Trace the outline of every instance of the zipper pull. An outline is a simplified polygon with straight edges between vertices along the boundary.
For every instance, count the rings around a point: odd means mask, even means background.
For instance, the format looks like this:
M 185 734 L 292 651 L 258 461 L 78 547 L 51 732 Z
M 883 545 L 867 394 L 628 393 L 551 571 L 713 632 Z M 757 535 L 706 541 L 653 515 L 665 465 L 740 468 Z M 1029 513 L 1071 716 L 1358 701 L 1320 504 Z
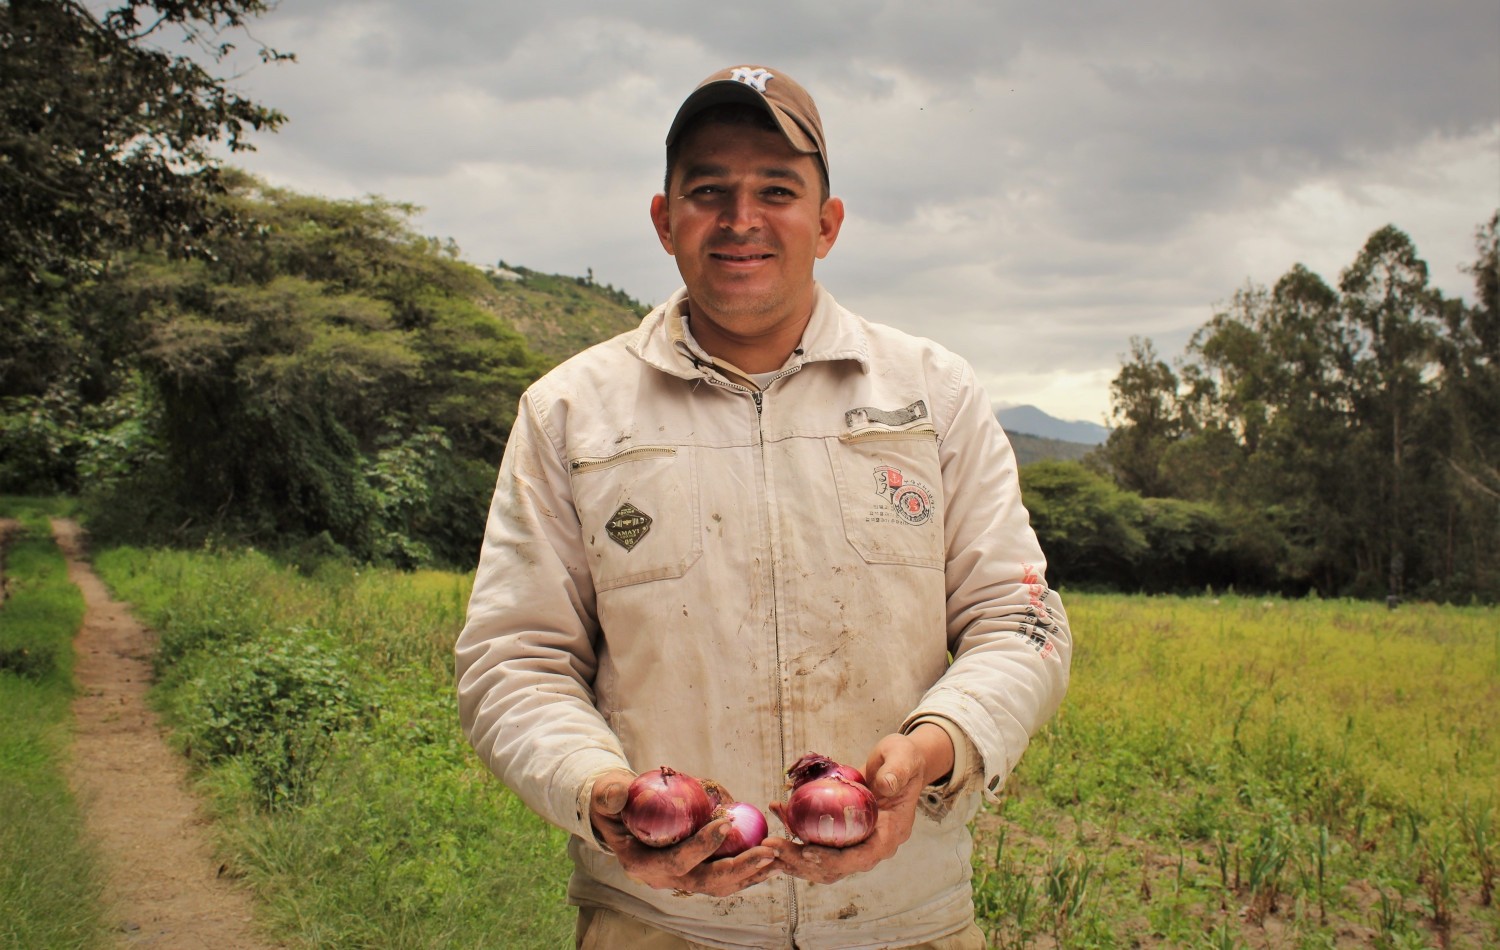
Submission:
M 752 393 L 756 411 L 758 417 L 762 415 L 763 392 L 758 390 Z

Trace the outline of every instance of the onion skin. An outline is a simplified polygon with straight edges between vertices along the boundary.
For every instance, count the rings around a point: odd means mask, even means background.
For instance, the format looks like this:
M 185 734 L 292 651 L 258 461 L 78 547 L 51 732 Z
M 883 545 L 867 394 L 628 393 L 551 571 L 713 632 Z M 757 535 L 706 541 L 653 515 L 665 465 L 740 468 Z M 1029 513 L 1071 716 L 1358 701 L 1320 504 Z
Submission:
M 733 795 L 720 783 L 712 779 L 702 779 L 701 784 L 715 810 L 736 803 Z
M 732 857 L 760 844 L 768 834 L 769 826 L 763 813 L 752 804 L 741 802 L 731 802 L 715 809 L 713 815 L 714 819 L 726 815 L 730 820 L 725 839 L 711 857 L 715 858 Z
M 637 776 L 628 788 L 626 805 L 621 814 L 621 820 L 633 836 L 650 847 L 667 847 L 678 843 L 693 835 L 709 821 L 715 805 L 699 780 L 687 774 L 663 766 Z
M 862 772 L 855 767 L 839 763 L 828 757 L 814 752 L 809 752 L 798 760 L 787 772 L 788 778 L 788 787 L 793 788 L 812 780 L 825 777 L 831 774 L 838 774 L 848 780 L 860 785 L 869 786 Z
M 783 813 L 788 829 L 805 843 L 837 848 L 848 847 L 862 842 L 873 833 L 878 812 L 874 795 L 864 783 L 862 773 L 851 766 L 842 765 L 824 756 L 809 752 L 787 771 L 791 793 Z
M 785 812 L 787 825 L 794 835 L 806 843 L 837 848 L 848 847 L 862 842 L 874 832 L 877 810 L 874 795 L 866 786 L 848 780 L 839 774 L 814 780 L 799 785 L 791 794 Z

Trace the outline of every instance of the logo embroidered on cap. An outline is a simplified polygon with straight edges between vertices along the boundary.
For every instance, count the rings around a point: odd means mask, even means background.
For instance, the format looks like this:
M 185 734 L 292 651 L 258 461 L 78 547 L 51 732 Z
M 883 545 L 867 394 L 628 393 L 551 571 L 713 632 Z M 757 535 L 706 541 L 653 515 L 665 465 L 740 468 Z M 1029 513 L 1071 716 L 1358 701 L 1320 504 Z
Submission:
M 731 79 L 750 85 L 758 92 L 765 94 L 768 80 L 775 78 L 773 74 L 762 68 L 738 67 L 732 70 Z
M 606 533 L 616 542 L 629 551 L 641 541 L 650 530 L 652 518 L 629 503 L 623 503 L 606 523 Z

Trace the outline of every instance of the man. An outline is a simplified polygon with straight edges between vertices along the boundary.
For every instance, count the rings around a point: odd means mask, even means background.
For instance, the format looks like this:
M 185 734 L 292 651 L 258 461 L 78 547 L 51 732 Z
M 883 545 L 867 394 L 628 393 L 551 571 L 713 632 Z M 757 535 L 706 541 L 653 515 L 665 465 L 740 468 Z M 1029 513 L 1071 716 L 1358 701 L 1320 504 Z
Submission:
M 984 793 L 996 794 L 1033 733 L 1055 712 L 1066 686 L 1072 639 L 1020 499 L 1014 457 L 968 364 L 936 344 L 864 321 L 841 307 L 813 278 L 814 263 L 834 247 L 845 213 L 830 193 L 822 123 L 810 96 L 783 72 L 749 65 L 711 75 L 684 102 L 668 132 L 666 189 L 651 202 L 651 221 L 687 285 L 630 332 L 568 360 L 526 392 L 502 462 L 466 624 L 456 648 L 461 723 L 483 759 L 533 810 L 572 834 L 569 901 L 578 905 L 580 947 L 982 948 L 969 885 L 970 822 Z M 710 859 L 725 832 L 722 819 L 672 848 L 652 849 L 630 837 L 619 818 L 634 774 L 663 765 L 721 783 L 736 797 L 779 813 L 787 767 L 810 750 L 863 769 L 880 806 L 873 836 L 847 850 L 810 846 L 778 832 L 736 858 Z

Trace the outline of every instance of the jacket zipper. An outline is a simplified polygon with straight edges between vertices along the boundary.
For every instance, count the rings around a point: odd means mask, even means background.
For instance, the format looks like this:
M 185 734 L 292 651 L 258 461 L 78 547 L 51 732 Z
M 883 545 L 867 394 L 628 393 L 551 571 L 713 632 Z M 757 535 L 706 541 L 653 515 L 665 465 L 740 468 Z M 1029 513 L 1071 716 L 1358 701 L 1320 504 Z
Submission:
M 785 723 L 787 714 L 782 683 L 782 671 L 783 667 L 779 623 L 779 607 L 776 594 L 776 567 L 774 556 L 770 556 L 768 564 L 770 578 L 775 654 L 774 675 L 778 738 L 778 748 L 781 752 L 781 767 L 784 772 L 787 765 L 785 759 L 786 737 Z M 763 415 L 764 391 L 757 390 L 752 392 L 756 415 L 757 445 L 760 455 L 763 477 L 769 485 L 769 480 L 766 476 L 766 455 L 764 442 Z M 788 945 L 792 945 L 800 916 L 795 879 L 788 875 L 786 881 L 788 904 Z
M 641 459 L 671 457 L 676 456 L 677 448 L 670 446 L 638 446 L 607 457 L 583 457 L 570 460 L 569 467 L 571 473 L 580 474 L 610 467 L 617 464 Z
M 847 444 L 856 444 L 868 441 L 917 440 L 932 441 L 936 436 L 935 427 L 928 422 L 906 429 L 867 429 L 846 433 L 840 436 L 840 440 Z

